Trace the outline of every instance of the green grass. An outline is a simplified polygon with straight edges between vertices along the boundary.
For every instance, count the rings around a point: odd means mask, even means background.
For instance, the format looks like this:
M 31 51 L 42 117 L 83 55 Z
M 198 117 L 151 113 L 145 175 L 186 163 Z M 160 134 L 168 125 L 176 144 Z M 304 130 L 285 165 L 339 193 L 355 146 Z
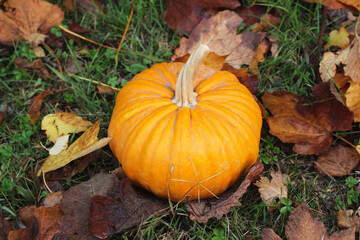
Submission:
M 34 127 L 29 124 L 28 107 L 30 99 L 50 87 L 55 92 L 44 101 L 41 111 L 41 116 L 61 110 L 72 112 L 92 122 L 102 118 L 100 137 L 105 137 L 114 104 L 115 96 L 102 96 L 97 93 L 96 84 L 85 81 L 78 77 L 91 79 L 120 88 L 136 74 L 158 62 L 169 61 L 174 49 L 178 46 L 180 37 L 174 32 L 168 29 L 162 17 L 165 6 L 164 1 L 156 0 L 140 0 L 136 2 L 133 19 L 119 55 L 118 66 L 114 62 L 115 50 L 103 48 L 84 41 L 79 45 L 72 40 L 65 40 L 63 48 L 54 49 L 63 67 L 72 62 L 78 70 L 73 76 L 66 73 L 62 76 L 57 72 L 56 61 L 50 52 L 46 51 L 47 55 L 44 61 L 52 74 L 49 80 L 40 79 L 34 73 L 18 70 L 13 63 L 15 57 L 22 56 L 32 60 L 33 56 L 25 43 L 20 43 L 12 50 L 0 48 L 0 103 L 9 107 L 9 111 L 0 127 L 0 212 L 8 218 L 16 218 L 17 210 L 26 205 L 38 205 L 47 193 L 41 179 L 35 178 L 35 171 L 47 156 L 47 152 L 39 145 L 51 146 L 41 128 L 39 120 Z M 306 3 L 302 1 L 264 0 L 256 3 L 278 10 L 282 18 L 280 25 L 269 30 L 268 34 L 276 37 L 279 50 L 275 58 L 267 57 L 266 61 L 260 64 L 260 84 L 258 98 L 266 91 L 286 90 L 305 96 L 310 96 L 312 87 L 316 84 L 316 69 L 317 58 L 323 54 L 317 45 L 322 17 L 322 9 L 319 5 Z M 272 227 L 281 237 L 285 237 L 284 230 L 290 211 L 280 212 L 284 204 L 278 206 L 276 210 L 269 212 L 261 199 L 256 186 L 252 186 L 241 200 L 242 207 L 233 208 L 229 214 L 220 220 L 211 220 L 205 224 L 194 223 L 189 220 L 184 206 L 179 206 L 176 217 L 149 218 L 140 225 L 123 233 L 115 235 L 112 239 L 130 239 L 134 238 L 157 239 L 261 239 L 261 228 Z M 326 225 L 329 233 L 337 231 L 336 222 L 337 208 L 354 208 L 359 204 L 348 202 L 348 193 L 352 189 L 345 184 L 346 178 L 337 178 L 335 182 L 325 176 L 321 176 L 311 167 L 314 157 L 297 155 L 292 152 L 290 144 L 283 144 L 275 137 L 268 134 L 268 128 L 265 123 L 260 146 L 261 159 L 265 166 L 264 175 L 269 177 L 271 169 L 279 169 L 290 176 L 289 197 L 294 205 L 303 201 L 307 202 L 311 208 L 321 213 L 314 212 Z M 127 23 L 131 8 L 131 2 L 125 0 L 108 1 L 106 14 L 82 11 L 66 14 L 62 25 L 68 25 L 75 21 L 93 32 L 83 35 L 100 43 L 110 44 L 111 40 L 118 44 Z M 111 157 L 109 147 L 104 147 L 109 157 L 104 157 L 89 166 L 92 172 L 97 172 L 102 169 L 112 170 L 119 164 Z M 85 172 L 61 182 L 65 189 L 87 180 L 90 176 Z M 336 27 L 335 22 L 326 20 L 326 31 Z M 81 49 L 88 52 L 85 56 L 79 53 Z M 250 3 L 243 1 L 243 6 Z M 62 1 L 51 1 L 58 4 Z

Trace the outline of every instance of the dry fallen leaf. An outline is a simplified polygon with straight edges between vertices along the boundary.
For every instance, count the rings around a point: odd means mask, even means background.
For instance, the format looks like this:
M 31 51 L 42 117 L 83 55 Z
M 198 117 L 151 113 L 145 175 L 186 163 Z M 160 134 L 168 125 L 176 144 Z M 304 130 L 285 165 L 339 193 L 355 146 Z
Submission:
M 328 235 L 325 228 L 324 224 L 316 219 L 315 218 L 310 211 L 308 206 L 304 203 L 302 203 L 291 212 L 289 219 L 286 224 L 285 228 L 285 232 L 287 239 L 292 240 L 296 240 L 315 239 L 319 240 L 324 239 L 328 239 Z
M 48 150 L 50 155 L 56 155 L 60 153 L 60 152 L 64 150 L 68 147 L 69 138 L 70 134 L 59 137 L 58 138 L 53 146 L 49 149 Z
M 328 7 L 328 9 L 342 9 L 346 8 L 346 5 L 345 5 L 341 3 L 337 0 L 303 0 L 306 2 L 313 3 L 317 3 L 319 2 L 324 6 Z
M 115 90 L 112 89 L 112 88 L 105 86 L 96 86 L 99 93 L 99 94 L 108 95 L 113 95 L 115 94 Z
M 87 240 L 96 239 L 90 231 L 89 222 L 90 213 L 91 201 L 94 196 L 107 196 L 118 182 L 118 180 L 115 175 L 111 174 L 99 173 L 93 177 L 89 180 L 81 184 L 71 187 L 68 191 L 63 192 L 61 202 L 61 209 L 64 213 L 64 215 L 61 219 L 61 223 L 63 223 L 62 233 L 67 234 L 77 239 L 82 239 Z
M 8 239 L 11 240 L 34 239 L 35 240 L 52 240 L 55 234 L 61 232 L 61 226 L 58 222 L 63 215 L 59 204 L 51 208 L 47 208 L 43 207 L 36 208 L 32 205 L 30 211 L 27 211 L 27 215 L 25 219 L 21 217 L 22 221 L 25 223 L 26 227 L 25 229 L 21 229 L 14 231 L 10 232 Z
M 89 121 L 83 120 L 81 117 L 71 113 L 63 112 L 59 112 L 55 114 L 49 114 L 44 117 L 41 124 L 41 129 L 46 131 L 46 135 L 48 136 L 49 140 L 55 143 L 59 137 L 71 133 L 75 133 L 84 132 L 87 128 L 93 124 Z
M 259 186 L 259 190 L 262 200 L 268 205 L 273 205 L 275 204 L 274 199 L 277 198 L 280 200 L 283 198 L 287 198 L 288 196 L 288 190 L 286 185 L 284 184 L 288 181 L 288 176 L 283 174 L 280 172 L 275 172 L 273 169 L 270 174 L 272 178 L 271 181 L 267 177 L 263 177 L 253 185 Z M 276 207 L 268 206 L 268 210 L 271 211 L 275 209 L 276 209 Z
M 259 83 L 258 78 L 258 76 L 253 75 L 249 75 L 246 68 L 235 69 L 228 64 L 224 64 L 223 68 L 221 70 L 230 72 L 235 75 L 242 84 L 253 94 L 254 94 L 257 92 Z
M 97 0 L 64 0 L 63 5 L 67 11 L 75 11 L 75 6 L 80 7 L 86 10 L 87 11 L 96 11 L 98 10 L 103 11 L 105 7 Z M 76 1 L 76 5 L 75 3 Z
M 354 228 L 356 232 L 359 232 L 360 228 L 360 220 L 359 216 L 355 215 L 353 215 L 353 210 L 340 210 L 339 208 L 338 213 L 338 218 L 337 216 L 338 226 L 342 228 Z
M 281 22 L 282 19 L 281 18 L 269 13 L 267 13 L 260 19 L 262 20 L 258 23 L 255 23 L 255 28 L 251 30 L 254 32 L 259 32 L 270 29 L 273 26 L 278 26 Z
M 354 121 L 356 122 L 360 122 L 360 83 L 356 83 L 353 81 L 349 81 L 350 85 L 345 94 L 344 93 L 346 100 L 346 105 L 349 109 L 351 111 L 354 113 Z
M 44 80 L 48 79 L 50 76 L 48 71 L 41 59 L 35 59 L 34 61 L 30 62 L 25 58 L 21 57 L 17 57 L 14 62 L 14 63 L 18 69 L 19 68 L 20 70 L 24 69 L 30 72 L 31 70 L 31 72 L 35 71 L 38 77 L 42 78 Z
M 228 8 L 232 9 L 241 5 L 237 0 L 196 0 L 198 1 L 190 0 L 167 0 L 167 7 L 164 13 L 164 17 L 166 21 L 168 27 L 173 30 L 178 31 L 179 34 L 183 35 L 184 32 L 190 34 L 202 19 L 210 18 L 209 12 L 208 14 L 207 9 L 213 9 L 216 11 L 217 8 Z
M 64 15 L 63 11 L 56 5 L 42 0 L 9 0 L 4 3 L 5 10 L 0 10 L 0 43 L 6 45 L 12 45 L 15 43 L 24 39 L 28 41 L 33 46 L 37 46 L 42 39 L 43 41 L 42 34 L 46 33 L 54 26 L 62 22 Z
M 75 160 L 71 162 L 65 166 L 59 169 L 47 173 L 46 178 L 47 180 L 56 181 L 61 180 L 65 180 L 72 177 L 77 174 L 77 173 L 82 172 L 92 163 L 99 159 L 101 156 L 102 151 L 99 149 L 85 156 Z
M 243 180 L 238 188 L 235 185 L 220 195 L 218 199 L 214 199 L 209 202 L 209 200 L 193 201 L 186 203 L 187 210 L 191 220 L 194 222 L 195 218 L 198 223 L 206 223 L 209 219 L 214 217 L 219 219 L 225 214 L 230 212 L 231 207 L 240 206 L 242 205 L 239 200 L 247 190 L 250 184 L 254 182 L 261 177 L 262 172 L 264 165 L 258 162 L 250 168 L 250 169 L 244 180 Z
M 0 239 L 3 240 L 8 239 L 8 235 L 10 231 L 13 231 L 18 228 L 18 223 L 17 225 L 16 221 L 8 221 L 3 218 L 1 214 L 0 215 Z
M 106 196 L 114 187 L 118 181 L 115 175 L 101 173 L 96 175 L 86 182 L 72 187 L 68 191 L 54 193 L 47 196 L 43 206 L 37 208 L 34 206 L 28 206 L 20 210 L 18 214 L 23 223 L 26 225 L 26 228 L 10 232 L 8 240 L 25 240 L 29 239 L 40 240 L 63 239 L 92 240 L 98 239 L 93 236 L 89 229 L 89 217 L 91 202 L 91 198 L 95 196 Z
M 234 12 L 226 10 L 216 14 L 208 19 L 203 19 L 194 29 L 188 39 L 184 37 L 180 40 L 180 45 L 178 49 L 175 50 L 175 54 L 172 56 L 172 60 L 180 58 L 193 50 L 200 42 L 207 45 L 210 49 L 210 51 L 219 56 L 227 56 L 225 62 L 229 64 L 236 69 L 240 69 L 242 65 L 250 63 L 253 58 L 257 46 L 261 43 L 265 36 L 265 33 L 245 32 L 246 33 L 236 35 L 237 29 L 243 20 Z
M 262 239 L 265 240 L 281 240 L 281 238 L 270 228 L 266 228 L 262 230 Z
M 360 11 L 360 2 L 357 0 L 337 0 L 340 2 L 347 5 L 355 8 L 359 11 Z
M 8 111 L 9 108 L 6 106 L 3 111 L 0 111 L 0 126 L 2 122 L 4 117 Z
M 35 97 L 31 99 L 28 107 L 29 113 L 31 120 L 28 122 L 32 125 L 35 125 L 37 121 L 40 117 L 40 111 L 43 99 L 49 95 L 53 93 L 52 92 L 49 87 L 48 89 L 44 91 Z
M 265 59 L 264 55 L 269 51 L 271 47 L 271 43 L 267 40 L 265 40 L 259 44 L 252 60 L 249 64 L 249 70 L 251 74 L 258 75 L 259 73 L 258 68 L 258 64 L 261 62 L 265 61 Z
M 94 196 L 91 200 L 91 207 L 89 221 L 90 230 L 98 239 L 107 239 L 115 233 L 117 233 L 141 223 L 145 219 L 154 214 L 156 216 L 167 213 L 169 209 L 169 202 L 165 199 L 161 199 L 140 188 L 135 187 L 127 177 L 119 181 L 109 193 L 108 196 Z
M 315 165 L 315 169 L 320 173 L 326 175 L 324 174 L 329 174 L 332 176 L 344 176 L 350 174 L 355 167 L 357 166 L 360 161 L 360 155 L 354 148 L 346 147 L 339 145 L 335 145 L 337 146 L 332 146 L 329 150 L 319 155 L 317 161 L 317 165 Z M 324 173 L 323 169 L 326 171 Z M 317 166 L 320 165 L 321 167 Z
M 329 47 L 334 46 L 340 47 L 342 49 L 346 48 L 350 43 L 349 35 L 350 35 L 347 30 L 343 27 L 340 27 L 339 31 L 337 30 L 332 30 L 329 35 L 329 40 L 325 46 L 324 45 L 324 49 L 327 50 Z
M 98 140 L 97 136 L 99 131 L 99 125 L 101 120 L 98 120 L 88 129 L 74 142 L 69 147 L 69 148 L 56 155 L 50 155 L 45 161 L 38 172 L 37 175 L 38 177 L 41 173 L 45 173 L 62 167 L 74 160 L 90 153 L 107 145 L 111 138 L 105 138 Z
M 323 57 L 322 61 L 320 63 L 320 70 L 321 77 L 324 82 L 329 82 L 334 80 L 336 84 L 340 89 L 341 93 L 337 93 L 337 89 L 333 86 L 332 92 L 334 92 L 335 96 L 339 101 L 344 102 L 345 98 L 345 103 L 348 108 L 354 113 L 354 121 L 359 123 L 360 119 L 360 51 L 360 37 L 356 36 L 355 38 L 348 47 L 338 53 L 326 52 Z M 337 72 L 339 66 L 344 66 L 343 68 L 344 72 Z M 338 82 L 340 78 L 343 82 Z M 348 82 L 348 86 L 344 85 Z
M 325 225 L 314 217 L 309 208 L 304 202 L 296 208 L 291 212 L 289 219 L 286 224 L 285 229 L 285 234 L 288 240 L 355 240 L 355 228 L 351 228 L 346 230 L 342 230 L 334 233 L 329 237 L 326 230 Z
M 317 101 L 312 103 L 301 97 L 285 91 L 277 91 L 272 94 L 266 93 L 262 98 L 264 107 L 269 109 L 273 116 L 264 116 L 270 127 L 270 133 L 278 137 L 282 142 L 289 143 L 295 143 L 293 150 L 300 154 L 319 154 L 327 150 L 330 146 L 332 142 L 332 131 L 346 131 L 351 129 L 353 120 L 353 114 L 344 106 L 334 98 L 329 89 L 329 85 L 324 82 L 314 87 L 313 94 Z

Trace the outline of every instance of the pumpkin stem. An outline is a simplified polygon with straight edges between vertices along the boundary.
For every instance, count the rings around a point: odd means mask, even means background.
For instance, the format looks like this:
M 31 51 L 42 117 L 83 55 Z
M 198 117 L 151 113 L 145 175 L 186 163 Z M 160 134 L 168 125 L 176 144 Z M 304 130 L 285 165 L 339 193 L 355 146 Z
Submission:
M 209 47 L 205 45 L 200 43 L 196 49 L 193 52 L 188 60 L 183 66 L 179 74 L 176 85 L 175 94 L 175 98 L 171 101 L 175 104 L 180 107 L 195 107 L 197 103 L 196 96 L 197 98 L 197 94 L 194 90 L 194 86 L 195 79 L 199 71 L 200 65 L 203 59 L 208 55 L 209 51 Z

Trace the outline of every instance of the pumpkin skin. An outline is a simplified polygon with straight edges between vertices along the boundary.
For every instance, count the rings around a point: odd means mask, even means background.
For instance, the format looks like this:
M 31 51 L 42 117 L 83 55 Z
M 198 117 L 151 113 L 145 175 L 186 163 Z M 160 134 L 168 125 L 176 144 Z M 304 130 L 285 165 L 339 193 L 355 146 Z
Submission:
M 111 149 L 122 165 L 124 171 L 131 181 L 162 198 L 169 198 L 173 201 L 189 200 L 217 196 L 238 180 L 256 161 L 258 156 L 262 119 L 259 107 L 252 95 L 246 87 L 242 85 L 234 75 L 225 71 L 218 72 L 202 64 L 193 85 L 197 95 L 197 105 L 193 107 L 179 107 L 172 102 L 178 75 L 184 63 L 159 63 L 138 74 L 119 91 L 108 130 L 108 135 L 113 139 L 109 142 Z

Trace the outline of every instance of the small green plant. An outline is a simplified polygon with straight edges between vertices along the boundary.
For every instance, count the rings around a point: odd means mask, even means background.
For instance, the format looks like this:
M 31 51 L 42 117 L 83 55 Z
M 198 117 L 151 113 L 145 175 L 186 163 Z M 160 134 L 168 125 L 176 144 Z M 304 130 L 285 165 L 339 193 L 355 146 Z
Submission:
M 260 152 L 261 156 L 261 162 L 265 164 L 269 164 L 275 162 L 276 162 L 279 160 L 278 156 L 280 153 L 280 148 L 275 146 L 276 140 L 275 138 L 271 136 L 267 136 L 266 138 L 262 138 L 263 144 L 261 144 L 259 152 Z
M 210 239 L 214 240 L 224 240 L 228 239 L 226 238 L 224 230 L 221 230 L 216 228 L 212 230 L 214 231 L 213 232 L 215 236 Z
M 292 208 L 292 202 L 291 200 L 284 197 L 284 198 L 281 199 L 281 203 L 285 206 L 281 207 L 280 212 L 282 214 L 290 213 L 294 208 L 293 206 Z
M 67 94 L 64 94 L 64 99 L 66 103 L 69 103 L 74 101 L 74 94 L 69 93 L 65 93 Z
M 29 44 L 27 44 L 24 40 L 22 41 L 21 42 L 19 46 L 18 46 L 16 55 L 19 56 L 27 58 L 29 61 L 33 61 L 36 57 L 33 50 L 31 48 Z
M 353 177 L 350 176 L 345 179 L 345 183 L 349 189 L 347 192 L 347 204 L 350 205 L 353 203 L 358 203 L 360 195 L 360 194 L 356 189 L 356 185 L 358 181 Z

